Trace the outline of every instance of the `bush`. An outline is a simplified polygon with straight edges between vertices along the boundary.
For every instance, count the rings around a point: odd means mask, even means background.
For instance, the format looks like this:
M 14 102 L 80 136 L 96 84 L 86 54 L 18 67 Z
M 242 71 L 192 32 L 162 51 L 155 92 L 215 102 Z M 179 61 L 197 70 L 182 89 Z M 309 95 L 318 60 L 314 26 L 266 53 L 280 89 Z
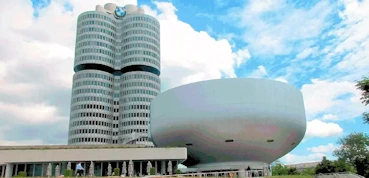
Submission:
M 329 160 L 324 156 L 322 161 L 316 166 L 316 174 L 319 174 L 323 173 L 321 174 L 330 173 L 335 173 L 335 166 L 333 162 Z
M 73 177 L 73 170 L 66 170 L 65 173 L 64 177 Z
M 27 177 L 27 172 L 23 171 L 22 171 L 18 173 L 18 177 Z
M 315 169 L 315 167 L 313 167 L 309 168 L 303 169 L 301 173 L 304 175 L 315 175 L 316 174 Z
M 114 175 L 116 176 L 120 176 L 120 168 L 114 168 Z
M 182 174 L 182 173 L 178 168 L 175 173 L 176 174 Z
M 355 173 L 356 171 L 354 167 L 347 162 L 340 160 L 331 161 L 326 159 L 326 157 L 323 157 L 323 160 L 316 166 L 315 171 L 316 169 L 316 174 L 323 173 L 329 173 L 346 172 L 350 172 Z
M 156 172 L 154 167 L 153 167 L 151 168 L 150 169 L 150 175 L 155 175 L 155 171 Z
M 296 171 L 298 170 L 294 167 L 292 167 L 288 169 L 288 175 L 295 175 L 300 174 Z
M 282 163 L 277 163 L 276 165 L 272 167 L 272 174 L 273 176 L 280 175 L 288 175 L 289 173 L 289 168 L 287 166 L 280 164 Z

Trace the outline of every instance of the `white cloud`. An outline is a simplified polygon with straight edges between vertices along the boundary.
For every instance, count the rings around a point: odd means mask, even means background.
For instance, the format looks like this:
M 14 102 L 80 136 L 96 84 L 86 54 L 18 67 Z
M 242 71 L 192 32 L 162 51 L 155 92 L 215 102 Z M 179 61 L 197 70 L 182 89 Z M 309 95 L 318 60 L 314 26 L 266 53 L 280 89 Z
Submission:
M 358 116 L 365 111 L 365 106 L 361 103 L 360 98 L 361 92 L 355 88 L 355 82 L 343 81 L 332 81 L 313 79 L 311 84 L 304 84 L 301 89 L 304 96 L 304 100 L 308 119 L 310 120 L 316 118 L 320 114 L 327 115 L 322 119 L 326 119 L 335 115 L 335 120 L 342 119 L 353 119 Z M 326 114 L 332 114 L 330 116 Z
M 256 78 L 262 78 L 268 75 L 267 71 L 266 71 L 265 67 L 260 65 L 261 66 L 256 67 L 258 68 L 254 70 L 253 71 L 249 77 Z
M 367 10 L 369 7 L 369 1 L 341 0 L 340 2 L 344 8 L 339 14 L 343 21 L 333 30 L 328 32 L 326 36 L 334 37 L 332 40 L 331 45 L 327 46 L 325 51 L 327 54 L 327 56 L 323 62 L 321 67 L 327 67 L 335 61 L 339 63 L 335 64 L 331 70 L 330 74 L 333 74 L 335 72 L 347 74 L 346 79 L 355 80 L 362 76 L 363 74 L 367 73 L 369 66 L 369 56 L 367 52 L 369 51 L 369 31 L 365 29 L 369 26 L 369 11 Z
M 294 164 L 299 163 L 314 162 L 321 161 L 323 157 L 324 156 L 325 156 L 329 159 L 334 159 L 332 156 L 333 151 L 338 147 L 331 143 L 330 143 L 326 145 L 318 145 L 320 146 L 305 148 L 311 153 L 309 153 L 306 155 L 298 155 L 290 153 L 287 154 L 281 158 L 282 161 L 287 164 Z
M 338 116 L 337 115 L 329 114 L 325 114 L 324 116 L 323 114 L 322 120 L 326 120 L 337 121 L 338 120 Z
M 215 36 L 217 39 L 218 40 L 224 39 L 230 42 L 232 48 L 236 48 L 236 42 L 234 41 L 238 36 L 234 33 L 230 32 L 224 33 L 220 33 L 215 31 L 208 25 L 207 24 L 206 31 L 207 33 L 212 36 Z M 245 57 L 243 58 L 249 58 L 251 57 L 247 48 L 243 48 L 245 49 L 239 51 L 237 55 L 237 53 L 234 55 L 243 56 Z M 238 67 L 242 61 L 241 61 L 236 59 L 237 63 Z M 197 14 L 197 16 L 205 16 L 203 15 Z M 242 58 L 241 58 L 242 60 L 244 59 Z M 214 14 L 213 16 L 215 16 Z M 210 18 L 209 16 L 208 18 Z
M 306 162 L 321 161 L 324 155 L 325 156 L 327 155 L 323 153 L 314 153 L 306 155 L 300 156 L 302 155 L 298 155 L 287 153 L 289 154 L 287 154 L 281 158 L 281 161 L 286 164 L 304 163 Z
M 336 148 L 337 150 L 337 146 L 333 145 L 335 144 L 330 143 L 327 145 L 319 145 L 321 146 L 307 148 L 307 150 L 308 150 L 314 153 L 332 153 Z
M 222 76 L 231 77 L 237 77 L 234 71 L 234 67 L 239 65 L 249 58 L 250 56 L 247 49 L 243 48 L 233 54 L 232 48 L 228 40 L 221 39 L 217 40 L 211 37 L 207 32 L 201 31 L 200 32 L 196 31 L 188 24 L 179 20 L 176 14 L 176 9 L 171 3 L 165 2 L 154 2 L 158 9 L 158 10 L 151 9 L 147 6 L 143 6 L 146 12 L 156 17 L 160 21 L 161 29 L 161 48 L 162 74 L 161 76 L 163 83 L 167 83 L 163 90 L 181 85 L 198 81 L 212 79 L 221 78 Z
M 43 143 L 41 139 L 25 139 L 16 141 L 6 140 L 4 137 L 5 133 L 8 133 L 13 131 L 13 128 L 11 128 L 8 126 L 1 126 L 0 129 L 0 146 L 12 146 L 29 145 L 42 145 Z
M 296 55 L 297 60 L 298 59 L 302 59 L 306 58 L 311 55 L 315 55 L 313 54 L 319 49 L 316 47 L 312 47 L 314 48 L 307 48 L 302 51 Z
M 338 124 L 334 123 L 328 123 L 315 119 L 311 121 L 308 121 L 307 124 L 307 128 L 305 136 L 305 138 L 318 137 L 326 137 L 337 136 L 341 134 L 342 134 L 343 130 Z
M 57 108 L 53 106 L 49 106 L 45 104 L 31 103 L 19 105 L 18 104 L 14 104 L 4 103 L 0 102 L 0 111 L 3 115 L 14 116 L 12 117 L 6 118 L 2 118 L 2 120 L 7 120 L 10 122 L 15 121 L 23 122 L 28 124 L 43 123 L 54 123 L 61 120 L 62 119 L 66 119 L 68 118 L 64 118 L 57 115 Z M 16 118 L 20 120 L 13 120 L 13 118 Z
M 333 151 L 338 147 L 331 143 L 330 143 L 326 145 L 318 145 L 320 146 L 306 148 L 309 152 L 308 154 L 304 155 L 302 154 L 300 155 L 289 153 L 282 157 L 281 160 L 283 163 L 288 164 L 306 163 L 309 162 L 317 162 L 322 160 L 323 156 L 326 156 L 328 160 L 329 159 L 334 159 L 334 157 L 332 155 Z
M 281 77 L 279 77 L 274 80 L 282 82 L 284 83 L 288 83 L 288 82 L 285 78 Z
M 245 2 L 245 6 L 240 8 L 239 7 L 230 9 L 228 14 L 221 19 L 226 22 L 231 23 L 246 29 L 243 35 L 246 42 L 249 43 L 249 48 L 252 55 L 265 56 L 269 56 L 290 54 L 294 47 L 294 42 L 302 40 L 310 40 L 318 37 L 324 29 L 330 25 L 326 20 L 328 16 L 332 13 L 332 8 L 328 1 L 320 1 L 315 6 L 310 9 L 304 9 L 295 7 L 295 4 L 283 0 L 269 1 L 262 1 L 254 0 Z M 299 48 L 303 49 L 310 46 L 306 45 Z

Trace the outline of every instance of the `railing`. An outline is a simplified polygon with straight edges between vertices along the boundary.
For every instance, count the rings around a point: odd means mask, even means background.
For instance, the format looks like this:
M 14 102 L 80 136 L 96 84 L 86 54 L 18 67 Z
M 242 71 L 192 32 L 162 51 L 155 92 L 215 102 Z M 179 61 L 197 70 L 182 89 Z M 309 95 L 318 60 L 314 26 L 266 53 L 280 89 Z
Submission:
M 317 178 L 364 178 L 366 177 L 362 176 L 349 172 L 341 172 L 339 173 L 332 173 L 318 174 L 313 177 Z
M 217 172 L 212 172 L 194 173 L 181 174 L 169 175 L 156 175 L 144 176 L 147 178 L 169 177 L 265 177 L 269 175 L 265 174 L 264 176 L 264 171 L 262 170 L 253 170 L 251 171 L 235 171 Z

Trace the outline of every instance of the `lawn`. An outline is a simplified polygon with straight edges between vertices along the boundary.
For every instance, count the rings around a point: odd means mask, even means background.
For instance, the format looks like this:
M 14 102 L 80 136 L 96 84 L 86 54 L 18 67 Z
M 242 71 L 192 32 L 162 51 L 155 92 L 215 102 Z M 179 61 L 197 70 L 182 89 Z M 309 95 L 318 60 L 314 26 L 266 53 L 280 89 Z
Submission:
M 314 176 L 300 175 L 283 175 L 279 176 L 272 176 L 272 178 L 311 178 Z

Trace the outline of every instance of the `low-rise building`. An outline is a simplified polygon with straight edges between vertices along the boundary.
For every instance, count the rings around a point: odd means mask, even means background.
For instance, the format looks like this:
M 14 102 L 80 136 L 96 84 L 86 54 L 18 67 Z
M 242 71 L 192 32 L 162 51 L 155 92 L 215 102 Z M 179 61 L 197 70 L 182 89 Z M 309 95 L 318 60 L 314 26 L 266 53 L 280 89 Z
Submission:
M 301 171 L 308 168 L 314 168 L 321 162 L 319 161 L 317 162 L 311 162 L 301 163 L 293 164 L 285 165 L 289 168 L 296 168 L 297 171 Z
M 85 170 L 83 174 L 85 175 L 89 174 L 89 168 L 92 161 L 93 165 L 93 172 L 95 176 L 104 176 L 108 175 L 108 166 L 111 165 L 112 170 L 119 167 L 122 173 L 124 161 L 126 164 L 126 170 L 130 161 L 133 161 L 133 175 L 148 175 L 147 166 L 149 160 L 155 170 L 155 174 L 168 174 L 170 169 L 174 174 L 178 164 L 187 159 L 187 148 L 155 148 L 137 145 L 78 145 L 49 145 L 45 146 L 4 146 L 0 147 L 0 173 L 0 177 L 12 177 L 23 171 L 27 172 L 27 176 L 34 177 L 46 176 L 47 169 L 51 163 L 52 176 L 55 176 L 55 169 L 58 164 L 61 174 L 64 174 L 67 168 L 68 162 L 71 166 L 71 168 L 75 173 L 77 163 L 81 162 Z

